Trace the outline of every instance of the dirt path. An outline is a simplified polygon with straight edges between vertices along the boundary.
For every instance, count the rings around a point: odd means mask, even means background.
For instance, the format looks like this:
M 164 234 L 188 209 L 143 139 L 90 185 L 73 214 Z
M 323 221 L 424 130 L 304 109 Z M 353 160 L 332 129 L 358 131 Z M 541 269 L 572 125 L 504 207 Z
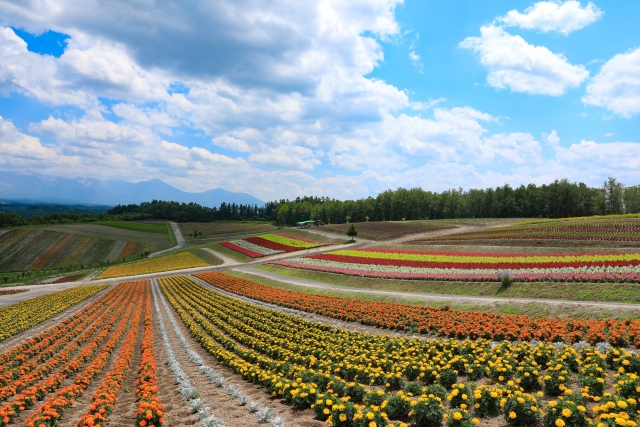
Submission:
M 166 249 L 161 251 L 155 252 L 149 255 L 148 258 L 152 258 L 164 255 L 171 252 L 181 249 L 187 246 L 187 243 L 182 234 L 178 224 L 174 222 L 170 222 L 173 232 L 177 242 L 177 245 L 171 248 Z
M 594 307 L 615 311 L 621 309 L 630 310 L 628 309 L 637 310 L 640 315 L 640 304 L 628 304 L 601 302 L 578 301 L 554 299 L 514 298 L 507 298 L 476 296 L 462 296 L 458 295 L 391 291 L 375 290 L 364 288 L 346 287 L 305 279 L 286 276 L 258 269 L 252 266 L 234 267 L 233 270 L 256 275 L 265 278 L 295 285 L 326 291 L 334 291 L 360 293 L 365 293 L 371 295 L 398 297 L 414 300 L 429 301 L 455 301 L 455 303 L 463 305 L 468 304 L 472 305 L 480 303 L 490 304 L 510 302 L 517 303 L 539 303 L 563 306 L 571 306 Z

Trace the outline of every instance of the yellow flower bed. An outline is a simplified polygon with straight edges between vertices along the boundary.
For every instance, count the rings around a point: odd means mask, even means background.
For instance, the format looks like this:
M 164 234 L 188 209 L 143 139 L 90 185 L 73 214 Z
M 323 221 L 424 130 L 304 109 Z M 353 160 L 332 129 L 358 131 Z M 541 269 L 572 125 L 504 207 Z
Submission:
M 178 253 L 128 264 L 113 266 L 108 268 L 97 277 L 99 279 L 115 277 L 140 275 L 173 270 L 207 266 L 210 265 L 198 257 L 189 252 Z
M 20 302 L 6 307 L 0 308 L 0 342 L 18 333 L 30 328 L 43 321 L 48 319 L 85 299 L 106 288 L 109 285 L 96 285 L 94 286 L 80 286 L 37 297 Z

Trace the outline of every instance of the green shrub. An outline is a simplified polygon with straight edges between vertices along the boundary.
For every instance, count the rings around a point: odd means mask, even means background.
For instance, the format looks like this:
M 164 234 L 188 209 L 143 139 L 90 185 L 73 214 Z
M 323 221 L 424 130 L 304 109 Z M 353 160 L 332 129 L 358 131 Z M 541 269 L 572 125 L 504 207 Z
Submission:
M 447 427 L 473 427 L 480 422 L 477 418 L 472 418 L 471 414 L 465 409 L 456 409 L 446 414 L 446 423 Z
M 543 376 L 544 384 L 544 389 L 545 393 L 555 396 L 561 395 L 571 382 L 571 375 L 569 367 L 565 363 L 553 361 L 548 363 L 548 368 L 544 377 Z
M 538 407 L 538 403 L 536 398 L 529 394 L 518 392 L 504 399 L 501 403 L 502 409 L 504 413 L 506 422 L 511 425 L 521 426 L 537 424 L 540 420 L 540 412 Z
M 411 400 L 406 396 L 402 393 L 398 393 L 387 400 L 385 405 L 384 403 L 381 408 L 387 414 L 390 419 L 400 419 L 408 416 L 408 415 L 411 410 Z
M 474 413 L 480 417 L 485 418 L 494 416 L 499 414 L 503 410 L 500 406 L 500 402 L 503 397 L 503 389 L 499 387 L 490 387 L 485 385 L 481 385 L 474 390 Z
M 589 427 L 590 423 L 586 415 L 586 408 L 572 401 L 564 399 L 560 399 L 557 401 L 548 401 L 548 409 L 543 421 L 543 427 Z
M 415 427 L 439 427 L 442 423 L 445 411 L 445 410 L 441 403 L 441 399 L 437 397 L 430 398 L 428 397 L 421 397 L 416 401 L 412 402 L 412 407 L 409 415 Z
M 465 408 L 471 405 L 471 393 L 467 385 L 461 383 L 459 384 L 453 384 L 451 393 L 446 397 L 452 407 L 460 407 Z M 467 406 L 460 406 L 465 405 Z

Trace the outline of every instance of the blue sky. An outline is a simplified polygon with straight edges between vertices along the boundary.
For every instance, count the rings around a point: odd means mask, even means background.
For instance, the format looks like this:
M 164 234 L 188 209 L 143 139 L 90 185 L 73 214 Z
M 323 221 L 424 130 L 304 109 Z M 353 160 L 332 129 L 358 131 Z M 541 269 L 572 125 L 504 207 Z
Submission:
M 265 200 L 304 195 L 326 195 L 342 199 L 374 195 L 387 188 L 420 186 L 432 190 L 544 183 L 563 178 L 598 186 L 610 175 L 629 185 L 640 183 L 640 31 L 633 18 L 640 15 L 640 3 L 625 1 L 449 1 L 377 0 L 286 2 L 225 1 L 158 2 L 142 7 L 123 0 L 90 1 L 76 7 L 65 2 L 0 1 L 0 169 L 41 172 L 53 175 L 136 181 L 158 178 L 189 192 L 218 187 L 250 193 Z

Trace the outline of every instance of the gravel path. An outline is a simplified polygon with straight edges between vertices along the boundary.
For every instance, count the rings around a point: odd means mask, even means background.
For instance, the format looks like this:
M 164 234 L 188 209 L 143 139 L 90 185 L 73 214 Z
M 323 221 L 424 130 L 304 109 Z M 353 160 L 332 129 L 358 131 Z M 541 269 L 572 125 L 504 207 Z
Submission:
M 160 256 L 183 248 L 187 246 L 187 243 L 182 234 L 178 224 L 174 222 L 170 222 L 173 231 L 177 241 L 177 245 L 171 248 L 160 251 L 150 254 L 148 258 L 152 258 Z
M 456 304 L 499 303 L 540 303 L 558 305 L 570 305 L 587 307 L 590 306 L 612 310 L 629 309 L 637 309 L 640 313 L 640 304 L 631 304 L 600 302 L 579 301 L 555 299 L 513 298 L 488 297 L 480 296 L 465 296 L 444 294 L 406 292 L 374 290 L 366 288 L 345 287 L 306 279 L 292 277 L 261 270 L 251 266 L 245 266 L 241 267 L 234 267 L 233 270 L 256 275 L 262 277 L 304 287 L 322 290 L 361 293 L 366 293 L 370 295 L 375 295 L 408 298 L 413 300 L 434 301 L 455 301 Z

